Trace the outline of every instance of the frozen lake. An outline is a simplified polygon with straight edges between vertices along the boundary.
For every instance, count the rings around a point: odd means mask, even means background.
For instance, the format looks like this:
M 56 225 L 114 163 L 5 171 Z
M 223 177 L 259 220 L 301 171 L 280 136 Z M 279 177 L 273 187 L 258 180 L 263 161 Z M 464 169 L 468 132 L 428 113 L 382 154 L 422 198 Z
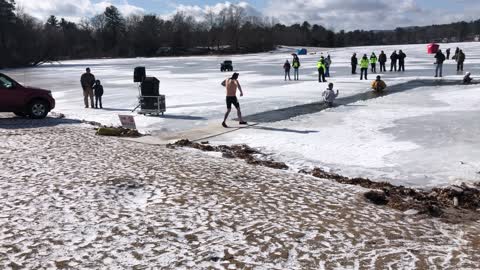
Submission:
M 239 72 L 245 95 L 239 99 L 244 113 L 249 121 L 259 122 L 257 126 L 244 129 L 211 139 L 211 143 L 246 143 L 272 154 L 275 159 L 284 161 L 296 169 L 316 166 L 323 167 L 348 176 L 361 176 L 413 186 L 432 186 L 460 182 L 480 180 L 480 137 L 480 125 L 477 119 L 480 112 L 480 85 L 463 86 L 459 83 L 463 75 L 455 72 L 456 64 L 452 59 L 445 62 L 443 80 L 434 80 L 434 57 L 426 53 L 426 44 L 418 45 L 384 46 L 331 49 L 311 48 L 312 54 L 301 56 L 300 81 L 284 81 L 282 67 L 285 60 L 290 58 L 294 48 L 282 48 L 274 52 L 250 55 L 120 59 L 68 61 L 32 68 L 1 71 L 23 83 L 52 90 L 57 102 L 56 112 L 62 112 L 69 118 L 97 121 L 107 125 L 119 125 L 118 114 L 133 114 L 140 130 L 154 134 L 181 131 L 216 123 L 220 125 L 225 109 L 225 90 L 219 83 L 231 74 L 219 72 L 219 63 L 227 59 L 233 60 L 234 69 Z M 382 50 L 389 56 L 394 49 L 406 52 L 406 72 L 387 72 L 382 75 L 391 90 L 384 96 L 374 96 L 368 88 L 375 75 L 369 74 L 369 81 L 359 81 L 359 75 L 350 75 L 350 56 L 354 51 L 359 56 Z M 165 117 L 151 117 L 129 112 L 137 105 L 138 88 L 133 81 L 133 69 L 137 66 L 146 66 L 148 76 L 156 76 L 160 81 L 160 93 L 166 95 L 167 109 Z M 321 100 L 321 95 L 327 84 L 317 82 L 316 63 L 322 53 L 332 55 L 331 81 L 340 92 L 337 107 L 324 110 Z M 79 79 L 87 66 L 105 87 L 104 110 L 85 109 Z M 480 72 L 480 43 L 441 44 L 442 49 L 460 47 L 466 54 L 465 71 L 472 72 L 474 79 Z M 233 109 L 231 117 L 237 116 Z

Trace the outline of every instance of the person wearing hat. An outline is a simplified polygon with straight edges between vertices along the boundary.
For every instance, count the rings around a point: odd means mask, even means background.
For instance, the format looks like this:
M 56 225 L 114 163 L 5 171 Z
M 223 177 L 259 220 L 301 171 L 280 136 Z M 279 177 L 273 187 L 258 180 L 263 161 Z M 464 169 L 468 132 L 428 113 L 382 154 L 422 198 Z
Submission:
M 226 121 L 231 110 L 232 103 L 234 105 L 237 111 L 238 118 L 239 120 L 239 124 L 244 125 L 248 123 L 243 120 L 240 108 L 240 105 L 236 96 L 237 88 L 240 92 L 240 96 L 243 96 L 243 92 L 239 82 L 238 80 L 239 74 L 239 73 L 234 72 L 236 73 L 233 73 L 232 77 L 224 80 L 221 84 L 222 86 L 226 87 L 226 101 L 227 111 L 225 114 L 222 124 L 223 127 L 227 128 Z
M 371 87 L 374 91 L 379 92 L 381 92 L 386 89 L 387 86 L 386 85 L 384 81 L 382 80 L 380 75 L 379 75 L 375 78 L 377 79 L 373 81 Z
M 334 86 L 333 83 L 329 83 L 328 86 L 328 87 L 322 94 L 323 97 L 325 102 L 328 106 L 328 107 L 332 107 L 335 99 L 339 95 L 339 91 L 337 89 L 336 93 L 334 92 L 333 87 Z
M 471 78 L 471 74 L 470 72 L 466 72 L 466 73 L 463 79 L 463 84 L 469 84 L 471 83 L 473 79 Z

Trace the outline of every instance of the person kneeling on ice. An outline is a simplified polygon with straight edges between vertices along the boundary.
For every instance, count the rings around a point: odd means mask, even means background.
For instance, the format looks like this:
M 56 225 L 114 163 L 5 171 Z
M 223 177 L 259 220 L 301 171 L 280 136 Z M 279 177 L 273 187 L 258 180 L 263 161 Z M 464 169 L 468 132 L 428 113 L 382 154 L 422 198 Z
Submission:
M 243 96 L 243 92 L 239 82 L 238 79 L 239 73 L 233 73 L 232 77 L 224 80 L 221 84 L 222 86 L 226 87 L 226 98 L 227 112 L 225 113 L 224 120 L 222 123 L 223 127 L 227 128 L 226 121 L 231 110 L 231 105 L 233 104 L 236 108 L 239 121 L 239 124 L 245 125 L 248 123 L 243 120 L 240 109 L 240 105 L 236 96 L 237 87 L 238 88 L 240 92 L 240 96 Z
M 373 81 L 371 86 L 374 91 L 381 92 L 386 89 L 387 86 L 383 80 L 381 80 L 381 76 L 378 75 L 375 81 Z
M 466 72 L 466 73 L 463 79 L 463 84 L 469 84 L 471 83 L 473 79 L 471 78 L 471 74 L 470 72 Z
M 336 93 L 334 92 L 333 87 L 334 86 L 333 83 L 329 83 L 328 86 L 328 88 L 324 91 L 322 95 L 325 101 L 329 107 L 332 107 L 335 99 L 339 94 L 339 92 L 337 89 Z
M 102 106 L 102 97 L 104 92 L 103 87 L 101 84 L 100 80 L 96 80 L 95 83 L 94 88 L 93 86 L 95 98 L 95 108 L 98 108 L 98 104 L 100 108 L 104 108 Z

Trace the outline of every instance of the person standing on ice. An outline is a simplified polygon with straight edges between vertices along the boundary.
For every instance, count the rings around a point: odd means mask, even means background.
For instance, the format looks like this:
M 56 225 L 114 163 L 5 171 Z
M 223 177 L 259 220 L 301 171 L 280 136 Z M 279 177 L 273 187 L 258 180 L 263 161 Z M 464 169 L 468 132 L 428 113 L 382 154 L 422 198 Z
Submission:
M 283 68 L 285 72 L 285 77 L 284 75 L 285 79 L 284 78 L 285 82 L 287 80 L 287 76 L 288 74 L 288 78 L 289 82 L 291 80 L 290 75 L 291 64 L 290 64 L 288 60 L 287 59 L 283 66 Z
M 325 75 L 326 68 L 325 61 L 323 57 L 323 55 L 317 63 L 318 77 L 318 81 L 321 82 L 326 82 Z
M 368 61 L 367 53 L 366 55 L 365 53 L 360 62 L 361 74 L 360 80 L 364 80 L 363 79 L 364 76 L 366 81 L 367 80 L 367 76 L 369 64 L 369 59 Z
M 406 54 L 401 50 L 400 49 L 398 56 L 399 65 L 398 70 L 399 72 L 402 71 L 404 72 L 405 70 L 405 62 Z
M 357 56 L 356 58 L 356 53 L 353 53 L 353 54 L 351 58 L 351 65 L 352 69 L 351 73 L 354 74 L 356 74 L 356 70 L 358 63 Z
M 333 83 L 329 83 L 328 86 L 328 87 L 322 94 L 323 97 L 325 102 L 328 106 L 328 107 L 332 107 L 335 99 L 339 95 L 339 91 L 337 89 L 336 93 L 334 92 L 333 87 L 334 86 Z
M 221 84 L 222 86 L 226 87 L 226 101 L 227 111 L 225 114 L 222 124 L 223 127 L 227 128 L 226 121 L 231 110 L 231 105 L 233 104 L 236 108 L 239 121 L 239 124 L 244 125 L 248 123 L 243 120 L 240 108 L 240 105 L 236 96 L 237 87 L 240 92 L 240 96 L 243 96 L 243 92 L 240 84 L 238 80 L 239 74 L 239 73 L 234 72 L 236 73 L 233 73 L 232 77 L 224 80 Z
M 373 51 L 370 57 L 371 71 L 372 73 L 376 73 L 376 64 L 378 59 L 377 58 L 377 57 Z
M 86 68 L 86 73 L 82 74 L 80 80 L 83 91 L 84 101 L 85 108 L 88 108 L 88 102 L 90 99 L 91 108 L 94 108 L 93 85 L 94 87 L 95 81 L 95 77 L 91 72 L 90 68 Z
M 450 50 L 452 49 L 449 48 L 447 49 L 446 50 L 446 59 L 449 60 L 450 56 Z
M 98 104 L 101 109 L 102 109 L 102 98 L 104 91 L 103 87 L 101 84 L 100 80 L 96 80 L 95 84 L 93 88 L 94 88 L 95 102 L 95 108 L 98 109 Z
M 385 67 L 386 65 L 387 57 L 385 53 L 383 52 L 385 51 L 381 51 L 381 52 L 378 59 L 380 66 L 380 72 L 386 72 L 386 67 Z
M 329 72 L 331 63 L 332 63 L 330 55 L 328 54 L 325 60 L 325 66 L 326 68 L 325 77 L 330 77 L 330 73 Z
M 398 54 L 397 56 L 396 50 L 391 54 L 390 58 L 391 62 L 391 66 L 390 71 L 391 73 L 393 70 L 397 71 L 397 66 Z
M 299 71 L 300 63 L 299 59 L 297 55 L 294 55 L 293 62 L 292 60 L 292 65 L 294 69 L 294 80 L 299 80 Z
M 441 50 L 438 50 L 434 57 L 435 57 L 436 61 L 435 63 L 436 65 L 435 77 L 442 77 L 443 66 L 443 62 L 444 62 L 446 58 L 444 54 L 443 54 Z
M 456 47 L 454 55 L 452 58 L 454 60 L 456 60 L 458 56 L 459 50 L 460 50 L 459 47 Z
M 457 63 L 457 72 L 461 71 L 462 73 L 463 71 L 463 64 L 465 60 L 465 55 L 461 49 L 460 49 L 457 55 L 457 59 L 456 57 Z

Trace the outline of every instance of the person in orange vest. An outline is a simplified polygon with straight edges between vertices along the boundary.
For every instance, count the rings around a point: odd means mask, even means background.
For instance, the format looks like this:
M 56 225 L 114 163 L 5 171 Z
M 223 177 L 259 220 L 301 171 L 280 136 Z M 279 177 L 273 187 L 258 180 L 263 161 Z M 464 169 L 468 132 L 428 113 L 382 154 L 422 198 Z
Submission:
M 384 81 L 382 80 L 380 75 L 379 75 L 375 78 L 377 79 L 373 81 L 371 87 L 374 91 L 379 92 L 381 92 L 386 89 L 387 86 L 386 85 Z

